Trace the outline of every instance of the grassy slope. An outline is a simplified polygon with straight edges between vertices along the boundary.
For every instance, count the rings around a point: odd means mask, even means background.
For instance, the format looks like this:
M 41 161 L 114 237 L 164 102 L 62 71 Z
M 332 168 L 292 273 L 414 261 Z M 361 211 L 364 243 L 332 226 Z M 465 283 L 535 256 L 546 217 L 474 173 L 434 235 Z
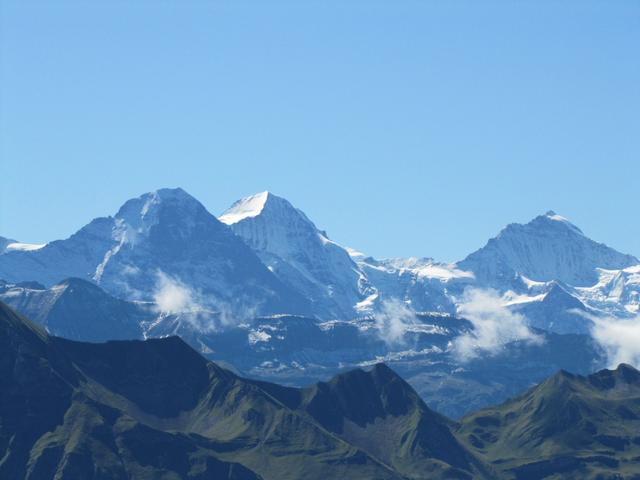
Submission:
M 248 380 L 205 360 L 178 338 L 86 344 L 51 337 L 0 303 L 0 478 L 154 478 L 301 479 L 379 479 L 498 478 L 539 479 L 640 478 L 640 373 L 628 365 L 584 377 L 561 372 L 517 398 L 453 422 L 431 411 L 408 384 L 384 365 L 378 365 L 370 371 L 355 370 L 302 390 Z
M 499 406 L 481 410 L 462 419 L 457 435 L 466 445 L 516 478 L 613 478 L 606 475 L 623 474 L 640 478 L 640 373 L 631 367 L 622 364 L 616 371 L 605 370 L 586 377 L 561 372 L 517 398 Z
M 2 382 L 0 393 L 0 446 L 5 455 L 0 460 L 0 478 L 202 478 L 217 471 L 215 478 L 318 479 L 332 478 L 399 479 L 406 467 L 388 458 L 382 459 L 324 425 L 306 411 L 301 402 L 297 409 L 273 393 L 280 387 L 245 380 L 207 361 L 177 338 L 146 341 L 130 341 L 87 344 L 50 337 L 38 328 L 0 304 L 0 363 Z M 464 469 L 450 467 L 440 458 L 425 458 L 434 452 L 423 450 L 415 457 L 426 467 L 430 461 L 434 467 L 411 476 L 417 478 L 469 478 Z M 377 385 L 358 396 L 356 383 L 353 400 L 388 394 Z M 428 421 L 434 421 L 452 438 L 445 420 L 429 411 Z M 403 433 L 411 437 L 413 414 L 404 417 Z M 377 413 L 384 422 L 393 416 L 392 411 L 385 409 Z M 403 461 L 410 462 L 411 452 L 403 451 Z M 409 390 L 414 402 L 405 408 L 415 409 L 415 392 Z M 399 378 L 389 370 L 386 374 L 393 380 Z M 300 399 L 310 392 L 296 391 Z

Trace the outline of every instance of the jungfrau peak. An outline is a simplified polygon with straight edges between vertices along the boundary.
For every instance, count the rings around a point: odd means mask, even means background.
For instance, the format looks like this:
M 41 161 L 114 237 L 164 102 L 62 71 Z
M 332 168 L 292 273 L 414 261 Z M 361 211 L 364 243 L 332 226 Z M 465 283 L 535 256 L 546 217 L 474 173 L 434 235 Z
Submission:
M 457 265 L 464 270 L 473 271 L 479 281 L 497 287 L 513 284 L 520 275 L 534 281 L 545 282 L 556 280 L 575 286 L 584 287 L 594 285 L 598 280 L 598 268 L 618 270 L 640 263 L 636 257 L 620 253 L 604 244 L 593 241 L 584 235 L 581 230 L 552 210 L 525 224 L 510 224 L 482 248 L 470 255 Z

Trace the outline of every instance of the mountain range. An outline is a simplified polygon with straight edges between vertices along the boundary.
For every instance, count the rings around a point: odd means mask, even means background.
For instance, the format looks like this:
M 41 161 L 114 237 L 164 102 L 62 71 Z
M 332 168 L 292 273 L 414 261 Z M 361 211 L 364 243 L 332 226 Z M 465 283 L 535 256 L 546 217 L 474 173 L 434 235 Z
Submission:
M 152 302 L 163 278 L 197 286 L 198 294 L 207 300 L 207 306 L 219 305 L 235 313 L 258 308 L 264 313 L 278 313 L 285 310 L 294 313 L 309 313 L 307 301 L 296 292 L 289 289 L 268 269 L 245 243 L 212 215 L 196 200 L 181 189 L 162 189 L 125 202 L 114 217 L 96 218 L 66 240 L 50 242 L 41 248 L 32 250 L 10 251 L 1 256 L 0 278 L 10 281 L 34 280 L 48 286 L 71 277 L 87 279 L 119 298 Z
M 73 276 L 89 280 L 120 299 L 154 302 L 164 279 L 185 287 L 197 297 L 192 303 L 209 310 L 234 314 L 235 318 L 255 315 L 302 314 L 325 320 L 349 320 L 377 312 L 386 300 L 399 299 L 415 312 L 434 311 L 454 314 L 462 293 L 468 287 L 497 289 L 507 307 L 540 302 L 558 286 L 592 312 L 630 318 L 640 310 L 640 260 L 587 238 L 578 227 L 551 211 L 524 225 L 510 224 L 481 248 L 458 263 L 447 264 L 427 258 L 375 259 L 335 243 L 305 215 L 286 200 L 266 191 L 240 200 L 217 218 L 180 188 L 159 190 L 126 202 L 113 217 L 97 218 L 65 240 L 32 246 L 7 240 L 5 245 L 21 245 L 10 250 L 5 246 L 0 259 L 0 278 L 11 283 L 36 280 L 47 287 Z M 546 328 L 567 330 L 562 322 L 547 322 Z M 588 328 L 588 322 L 570 328 L 575 333 L 584 333 Z
M 0 250 L 0 299 L 45 327 L 49 333 L 80 341 L 140 339 L 178 335 L 205 356 L 252 378 L 265 378 L 295 386 L 326 379 L 345 370 L 384 361 L 400 372 L 430 405 L 453 417 L 508 398 L 561 368 L 584 375 L 607 365 L 606 350 L 591 337 L 595 318 L 630 322 L 640 311 L 640 260 L 587 238 L 578 227 L 554 212 L 546 212 L 525 225 L 509 224 L 482 248 L 456 263 L 443 263 L 426 257 L 377 259 L 335 242 L 309 218 L 285 199 L 265 191 L 239 200 L 217 218 L 194 198 L 180 188 L 158 190 L 125 202 L 114 216 L 97 218 L 66 239 L 37 246 L 2 238 Z M 460 345 L 470 345 L 473 351 L 461 352 Z M 481 298 L 467 293 L 483 292 Z
M 640 416 L 640 372 L 627 365 L 583 377 L 561 372 L 517 398 L 453 421 L 431 410 L 409 384 L 384 364 L 353 370 L 305 388 L 294 388 L 243 378 L 205 359 L 177 337 L 136 341 L 111 341 L 99 344 L 79 342 L 53 337 L 0 302 L 0 474 L 1 478 L 116 479 L 134 478 L 321 479 L 327 478 L 374 479 L 556 479 L 632 478 L 640 474 L 638 424 Z
M 614 370 L 603 370 L 585 377 L 561 371 L 523 394 L 496 407 L 487 408 L 464 417 L 459 423 L 457 434 L 472 451 L 488 461 L 513 474 L 518 479 L 563 478 L 638 478 L 640 466 L 640 404 L 637 399 L 640 389 L 640 372 L 630 365 L 622 364 Z
M 442 413 L 456 417 L 475 409 L 503 400 L 560 369 L 586 374 L 604 363 L 603 353 L 588 335 L 562 334 L 535 330 L 543 342 L 517 341 L 500 346 L 499 351 L 462 363 L 450 345 L 473 330 L 472 323 L 459 317 L 438 313 L 412 314 L 400 340 L 390 343 L 385 336 L 385 327 L 375 318 L 363 318 L 353 321 L 320 321 L 311 317 L 289 315 L 259 316 L 239 324 L 213 330 L 199 330 L 202 320 L 201 312 L 161 313 L 153 303 L 123 301 L 110 295 L 91 282 L 79 279 L 68 279 L 48 288 L 36 283 L 0 284 L 0 299 L 39 323 L 49 331 L 70 339 L 97 342 L 113 339 L 140 339 L 178 335 L 205 356 L 246 376 L 300 386 L 324 379 L 350 368 L 365 367 L 384 361 L 400 372 L 428 403 Z M 394 315 L 407 312 L 387 312 L 388 319 L 395 321 Z

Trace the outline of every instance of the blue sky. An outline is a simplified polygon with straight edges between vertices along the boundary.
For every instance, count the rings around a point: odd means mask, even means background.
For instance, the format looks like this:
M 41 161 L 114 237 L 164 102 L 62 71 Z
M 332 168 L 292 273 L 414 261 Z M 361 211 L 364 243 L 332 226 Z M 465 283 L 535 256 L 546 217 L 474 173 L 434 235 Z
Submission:
M 455 261 L 480 246 L 506 223 L 526 221 L 550 208 L 569 218 L 593 238 L 640 256 L 639 185 L 640 181 L 640 1 L 384 1 L 37 2 L 8 0 L 2 3 L 0 43 L 0 235 L 37 243 L 67 236 L 94 217 L 114 213 L 126 199 L 164 186 L 182 186 L 216 215 L 239 197 L 267 189 L 291 200 L 337 241 L 378 256 L 426 256 Z

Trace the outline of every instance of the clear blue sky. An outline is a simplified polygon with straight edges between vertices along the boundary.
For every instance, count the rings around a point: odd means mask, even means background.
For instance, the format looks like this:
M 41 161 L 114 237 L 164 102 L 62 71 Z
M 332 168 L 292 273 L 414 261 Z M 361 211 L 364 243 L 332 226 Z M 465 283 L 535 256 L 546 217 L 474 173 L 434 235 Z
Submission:
M 42 2 L 6 0 L 1 6 L 0 151 L 0 235 L 37 243 L 67 236 L 96 216 L 113 214 L 126 199 L 165 186 L 182 186 L 216 215 L 239 197 L 267 189 L 291 200 L 337 241 L 377 256 L 428 256 L 455 261 L 480 246 L 506 223 L 527 220 L 551 208 L 571 219 L 588 234 L 623 251 L 640 255 L 640 1 L 623 1 L 310 1 Z

